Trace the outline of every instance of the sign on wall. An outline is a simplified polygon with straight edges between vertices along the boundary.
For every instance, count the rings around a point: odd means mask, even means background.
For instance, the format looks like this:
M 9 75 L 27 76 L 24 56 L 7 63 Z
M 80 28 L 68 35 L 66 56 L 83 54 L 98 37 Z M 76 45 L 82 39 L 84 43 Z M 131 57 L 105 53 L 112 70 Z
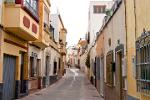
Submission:
M 2 1 L 4 0 L 0 0 L 0 23 L 1 25 L 2 17 Z

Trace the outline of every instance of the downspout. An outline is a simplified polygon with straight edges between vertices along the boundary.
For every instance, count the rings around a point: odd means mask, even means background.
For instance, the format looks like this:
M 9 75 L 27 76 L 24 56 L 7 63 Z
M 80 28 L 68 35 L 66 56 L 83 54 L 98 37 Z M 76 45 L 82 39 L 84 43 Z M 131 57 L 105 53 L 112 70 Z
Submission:
M 125 12 L 125 27 L 126 41 L 126 52 L 125 50 L 126 54 L 126 60 L 125 58 L 126 62 L 126 75 L 128 72 L 128 66 L 127 68 L 128 64 L 127 66 L 128 62 L 128 39 L 127 26 L 127 5 L 126 0 L 124 0 Z M 127 90 L 128 92 L 128 78 L 127 79 Z M 128 77 L 128 75 L 126 76 Z M 127 93 L 127 94 L 128 94 L 129 93 Z
M 136 33 L 137 35 L 137 21 L 136 8 L 136 2 L 137 1 L 133 0 L 134 6 L 134 11 L 135 23 L 135 41 L 137 37 Z
M 128 50 L 127 49 L 128 47 L 127 43 L 128 45 L 127 41 L 128 43 L 127 32 L 127 11 L 126 0 L 124 0 L 125 12 L 125 26 L 126 38 L 126 55 L 128 54 Z
M 127 30 L 128 32 L 127 25 L 127 2 L 128 1 L 124 0 L 125 10 L 125 23 L 126 37 L 126 56 L 127 58 L 125 59 L 128 59 L 128 35 Z M 134 22 L 135 26 L 135 33 L 134 37 L 135 35 L 135 41 L 137 36 L 137 34 L 136 36 L 137 30 L 137 21 L 136 8 L 136 2 L 137 1 L 133 0 L 134 6 L 134 12 L 135 24 Z M 128 62 L 127 60 L 126 63 L 126 67 L 128 63 Z M 128 86 L 127 89 L 128 91 Z M 127 68 L 128 70 L 128 67 Z M 128 76 L 128 75 L 127 74 L 127 76 Z M 128 85 L 128 82 L 127 83 Z

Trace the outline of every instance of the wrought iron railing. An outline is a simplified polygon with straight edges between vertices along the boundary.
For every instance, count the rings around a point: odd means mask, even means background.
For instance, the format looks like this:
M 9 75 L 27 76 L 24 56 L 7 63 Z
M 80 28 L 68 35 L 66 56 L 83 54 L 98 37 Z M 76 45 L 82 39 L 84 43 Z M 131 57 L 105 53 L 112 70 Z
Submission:
M 37 2 L 36 9 L 34 9 L 34 7 L 30 4 L 32 3 L 30 3 L 26 0 L 6 0 L 5 3 L 11 3 L 18 4 L 22 4 L 23 1 L 23 5 L 30 13 L 32 15 L 37 19 L 39 19 L 38 12 L 38 4 Z
M 146 95 L 150 96 L 150 80 L 144 80 L 140 79 L 138 80 L 137 78 L 137 90 L 142 93 Z
M 39 18 L 38 13 L 38 5 L 36 9 L 34 9 L 30 3 L 26 0 L 22 0 L 25 2 L 23 2 L 23 6 L 27 8 L 29 11 L 30 9 L 31 14 L 35 15 L 33 16 L 36 17 L 38 19 Z
M 150 32 L 143 32 L 143 33 L 140 38 L 137 39 L 136 44 L 136 72 L 137 84 L 137 88 L 138 92 L 141 92 L 142 94 L 149 95 L 150 97 Z

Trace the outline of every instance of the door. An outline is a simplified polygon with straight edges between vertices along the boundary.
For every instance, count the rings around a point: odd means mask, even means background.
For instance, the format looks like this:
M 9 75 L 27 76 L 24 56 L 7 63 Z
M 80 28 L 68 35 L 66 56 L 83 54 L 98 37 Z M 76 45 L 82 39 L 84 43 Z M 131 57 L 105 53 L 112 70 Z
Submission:
M 49 63 L 50 59 L 49 61 L 49 56 L 46 56 L 46 63 L 45 61 L 46 65 L 45 68 L 46 66 L 45 71 L 46 78 L 45 82 L 46 88 L 49 84 L 49 77 L 50 65 L 50 61 Z
M 97 77 L 96 72 L 97 74 L 96 62 L 96 56 L 95 58 L 94 65 L 94 69 L 95 81 L 95 87 L 97 87 Z
M 48 76 L 49 76 L 49 56 L 46 56 L 46 62 L 45 75 Z
M 61 59 L 59 57 L 59 63 L 58 67 L 59 65 L 59 69 L 60 71 L 61 63 Z
M 20 88 L 20 93 L 25 93 L 24 82 L 23 83 L 24 77 L 24 53 L 22 51 L 21 56 L 21 69 L 20 73 L 21 71 L 20 76 L 20 83 L 21 81 Z
M 15 73 L 16 61 L 16 57 L 7 55 L 4 55 L 3 66 L 3 80 L 4 84 L 3 89 L 3 100 L 12 100 L 15 96 Z
M 104 93 L 104 59 L 105 58 L 101 57 L 100 62 L 100 93 L 103 97 Z
M 37 59 L 37 75 L 39 78 L 41 71 L 41 59 Z
M 57 63 L 58 62 L 54 61 L 54 67 L 53 74 L 56 74 L 57 72 Z
M 118 92 L 118 97 L 119 99 L 117 100 L 123 100 L 123 92 L 122 81 L 123 83 L 122 76 L 122 54 L 123 53 L 119 52 L 117 54 L 116 65 L 117 63 L 117 71 L 116 69 L 117 73 L 116 72 L 117 76 L 117 84 L 118 90 L 117 88 Z
M 37 59 L 37 70 L 38 82 L 38 89 L 41 89 L 42 88 L 42 84 L 41 71 L 41 59 Z

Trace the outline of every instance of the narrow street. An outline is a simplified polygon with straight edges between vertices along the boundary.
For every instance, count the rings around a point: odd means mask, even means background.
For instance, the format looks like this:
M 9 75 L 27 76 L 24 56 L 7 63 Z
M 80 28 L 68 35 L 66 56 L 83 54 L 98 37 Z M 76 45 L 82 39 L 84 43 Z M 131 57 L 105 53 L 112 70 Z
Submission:
M 0 100 L 150 100 L 150 10 L 150 0 L 0 0 Z
M 51 86 L 47 88 L 35 93 L 28 96 L 24 98 L 18 100 L 103 100 L 99 95 L 96 89 L 89 81 L 84 74 L 77 69 L 73 68 L 74 69 L 67 69 L 66 72 L 65 76 L 57 82 Z

